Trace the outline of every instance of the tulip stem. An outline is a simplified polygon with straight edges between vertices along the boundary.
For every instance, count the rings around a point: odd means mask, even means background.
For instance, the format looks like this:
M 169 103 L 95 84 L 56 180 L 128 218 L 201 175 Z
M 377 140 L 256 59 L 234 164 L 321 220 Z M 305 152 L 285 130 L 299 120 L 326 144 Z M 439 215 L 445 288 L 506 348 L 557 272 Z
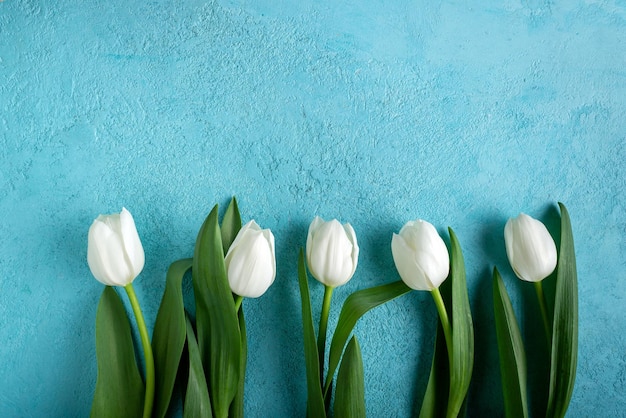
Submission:
M 145 392 L 143 416 L 145 418 L 150 418 L 152 413 L 155 385 L 155 372 L 153 355 L 150 340 L 143 315 L 133 287 L 131 282 L 124 287 L 127 294 L 135 316 L 142 343 L 144 353 L 145 365 L 146 391 Z
M 440 319 L 445 338 L 449 361 L 451 364 L 452 360 L 452 351 L 453 345 L 452 336 L 450 324 L 446 308 L 443 299 L 439 290 L 436 286 L 430 293 L 432 294 Z M 452 367 L 449 369 L 452 370 Z
M 544 292 L 543 290 L 542 281 L 537 281 L 539 282 L 534 282 L 534 285 L 539 303 L 545 332 L 548 344 L 548 348 L 550 352 L 552 342 L 552 334 L 550 326 L 549 327 L 550 322 L 548 317 L 547 304 Z
M 324 373 L 325 351 L 326 342 L 327 326 L 330 309 L 331 300 L 334 287 L 325 285 L 325 290 L 319 325 L 319 333 L 317 341 L 318 352 L 320 371 L 320 377 L 322 388 L 324 383 Z
M 238 312 L 242 304 L 243 298 L 242 296 L 236 295 L 235 298 L 234 303 L 235 301 L 235 312 Z

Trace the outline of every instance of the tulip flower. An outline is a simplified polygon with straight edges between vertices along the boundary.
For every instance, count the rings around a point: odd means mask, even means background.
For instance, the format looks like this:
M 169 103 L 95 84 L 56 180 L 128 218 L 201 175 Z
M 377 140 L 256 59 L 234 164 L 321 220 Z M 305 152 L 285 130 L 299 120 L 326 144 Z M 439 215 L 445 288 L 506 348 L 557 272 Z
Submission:
M 316 279 L 324 285 L 325 289 L 320 318 L 318 338 L 317 342 L 320 368 L 320 376 L 324 376 L 324 366 L 327 326 L 333 289 L 348 282 L 353 276 L 357 266 L 359 249 L 355 232 L 349 222 L 343 225 L 336 219 L 326 222 L 317 215 L 310 225 L 306 245 L 306 257 L 310 272 Z M 321 384 L 325 383 L 322 378 Z
M 147 418 L 151 416 L 154 398 L 155 376 L 153 355 L 145 321 L 137 298 L 132 283 L 144 267 L 145 255 L 133 218 L 129 211 L 124 208 L 119 214 L 101 215 L 92 223 L 88 235 L 88 250 L 87 259 L 91 272 L 97 280 L 108 286 L 123 286 L 127 294 L 136 319 L 143 348 L 146 372 L 146 388 L 144 396 L 144 406 L 143 417 Z
M 510 263 L 516 275 L 523 281 L 536 282 L 543 280 L 555 270 L 557 262 L 557 252 L 555 243 L 544 224 L 528 215 L 521 213 L 518 217 L 509 219 L 505 226 L 504 235 L 507 255 Z
M 555 270 L 557 262 L 557 252 L 555 243 L 544 224 L 528 215 L 521 213 L 518 217 L 509 219 L 505 226 L 504 234 L 506 250 L 509 261 L 517 277 L 524 281 L 533 282 L 538 299 L 549 347 L 551 345 L 552 335 L 546 300 L 542 285 L 542 281 Z
M 274 237 L 270 229 L 261 229 L 253 219 L 242 227 L 231 245 L 225 258 L 225 265 L 231 290 L 236 294 L 243 297 L 256 298 L 264 294 L 275 279 L 276 270 Z
M 130 212 L 123 208 L 120 214 L 101 215 L 92 223 L 88 235 L 88 253 L 87 258 L 90 269 L 95 278 L 102 283 L 109 286 L 125 286 L 131 283 L 143 269 L 145 258 L 144 251 L 136 229 L 135 223 Z
M 401 229 L 399 234 L 393 234 L 391 246 L 393 259 L 400 276 L 407 286 L 413 289 L 430 291 L 439 287 L 449 274 L 450 265 L 447 247 L 432 224 L 422 220 L 408 221 Z
M 349 223 L 342 225 L 335 219 L 327 222 L 319 217 L 315 217 L 309 228 L 306 247 L 307 262 L 312 275 L 319 281 L 325 285 L 333 288 L 344 284 L 352 278 L 357 266 L 359 250 L 355 232 Z

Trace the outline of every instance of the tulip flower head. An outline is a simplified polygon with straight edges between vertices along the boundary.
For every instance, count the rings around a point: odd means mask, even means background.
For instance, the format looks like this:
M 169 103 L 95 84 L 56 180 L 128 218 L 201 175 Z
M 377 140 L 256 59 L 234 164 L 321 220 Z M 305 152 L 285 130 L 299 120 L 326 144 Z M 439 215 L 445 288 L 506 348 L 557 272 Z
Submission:
M 431 291 L 440 286 L 449 274 L 449 255 L 446 245 L 432 224 L 422 220 L 408 221 L 402 228 L 398 234 L 393 234 L 391 246 L 394 262 L 400 276 L 407 286 L 413 289 Z
M 253 219 L 242 227 L 229 249 L 225 258 L 225 265 L 231 290 L 237 295 L 249 298 L 257 298 L 264 294 L 274 281 L 276 269 L 274 236 L 269 229 L 261 229 Z
M 88 249 L 87 260 L 91 271 L 95 278 L 102 283 L 109 286 L 125 286 L 131 283 L 143 269 L 145 260 L 145 255 L 132 215 L 124 207 L 119 214 L 101 215 L 92 223 L 88 235 Z
M 521 213 L 518 217 L 509 219 L 505 226 L 504 235 L 507 255 L 510 263 L 516 275 L 522 280 L 530 282 L 538 282 L 543 280 L 555 270 L 557 262 L 557 252 L 555 243 L 544 224 L 528 215 Z
M 352 277 L 357 267 L 359 250 L 355 231 L 349 223 L 343 225 L 336 219 L 326 222 L 317 215 L 310 225 L 306 245 L 306 253 L 308 266 L 311 273 L 316 279 L 325 285 L 333 288 L 347 283 Z

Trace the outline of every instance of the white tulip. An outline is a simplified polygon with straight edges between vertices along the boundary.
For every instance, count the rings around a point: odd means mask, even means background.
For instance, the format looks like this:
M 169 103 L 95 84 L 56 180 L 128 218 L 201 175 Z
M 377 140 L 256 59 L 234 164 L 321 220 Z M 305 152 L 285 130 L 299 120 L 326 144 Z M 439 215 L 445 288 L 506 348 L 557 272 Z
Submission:
M 510 263 L 515 273 L 520 279 L 530 282 L 540 282 L 554 271 L 557 263 L 557 252 L 555 243 L 544 224 L 528 215 L 521 213 L 518 217 L 509 219 L 505 226 L 504 235 L 507 255 Z
M 422 220 L 408 221 L 401 229 L 399 234 L 393 234 L 391 246 L 394 262 L 401 278 L 411 289 L 431 291 L 440 286 L 449 274 L 449 255 L 446 245 L 432 224 Z
M 313 277 L 325 285 L 333 288 L 344 284 L 351 279 L 357 267 L 359 250 L 356 235 L 351 225 L 347 223 L 343 225 L 335 219 L 326 222 L 317 215 L 310 225 L 306 245 L 306 253 L 309 269 Z
M 100 215 L 91 225 L 88 235 L 88 249 L 87 260 L 91 271 L 95 278 L 102 283 L 109 286 L 125 286 L 131 283 L 143 269 L 145 260 L 144 252 L 132 215 L 124 207 L 120 214 Z
M 253 219 L 242 227 L 229 249 L 225 258 L 225 265 L 231 290 L 239 296 L 250 298 L 257 298 L 264 294 L 274 281 L 276 270 L 274 237 L 270 229 L 261 229 Z

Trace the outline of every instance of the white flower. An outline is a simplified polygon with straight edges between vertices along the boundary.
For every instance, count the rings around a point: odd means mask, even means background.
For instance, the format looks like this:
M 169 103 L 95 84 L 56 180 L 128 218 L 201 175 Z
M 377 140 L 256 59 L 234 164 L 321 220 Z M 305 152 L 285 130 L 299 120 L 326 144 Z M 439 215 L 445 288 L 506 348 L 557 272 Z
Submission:
M 333 288 L 344 284 L 351 279 L 357 267 L 359 250 L 355 232 L 349 223 L 342 225 L 336 219 L 326 222 L 317 215 L 310 225 L 306 245 L 307 261 L 311 275 L 325 285 Z
M 88 235 L 88 249 L 87 260 L 91 271 L 95 278 L 102 283 L 109 286 L 126 286 L 134 280 L 144 267 L 145 257 L 144 252 L 132 215 L 124 207 L 120 214 L 101 215 L 92 223 Z
M 249 298 L 254 298 L 262 296 L 274 281 L 276 270 L 274 236 L 269 229 L 261 229 L 253 219 L 242 227 L 229 249 L 225 258 L 225 265 L 231 290 L 237 295 Z
M 531 282 L 541 281 L 553 272 L 557 263 L 557 252 L 555 243 L 544 224 L 528 215 L 521 213 L 518 217 L 509 219 L 505 226 L 504 235 L 507 255 L 510 263 L 515 273 L 520 279 Z
M 401 229 L 399 234 L 393 234 L 391 245 L 394 262 L 400 276 L 407 286 L 413 289 L 431 291 L 440 286 L 449 274 L 449 254 L 445 244 L 432 224 L 422 220 L 408 221 Z

